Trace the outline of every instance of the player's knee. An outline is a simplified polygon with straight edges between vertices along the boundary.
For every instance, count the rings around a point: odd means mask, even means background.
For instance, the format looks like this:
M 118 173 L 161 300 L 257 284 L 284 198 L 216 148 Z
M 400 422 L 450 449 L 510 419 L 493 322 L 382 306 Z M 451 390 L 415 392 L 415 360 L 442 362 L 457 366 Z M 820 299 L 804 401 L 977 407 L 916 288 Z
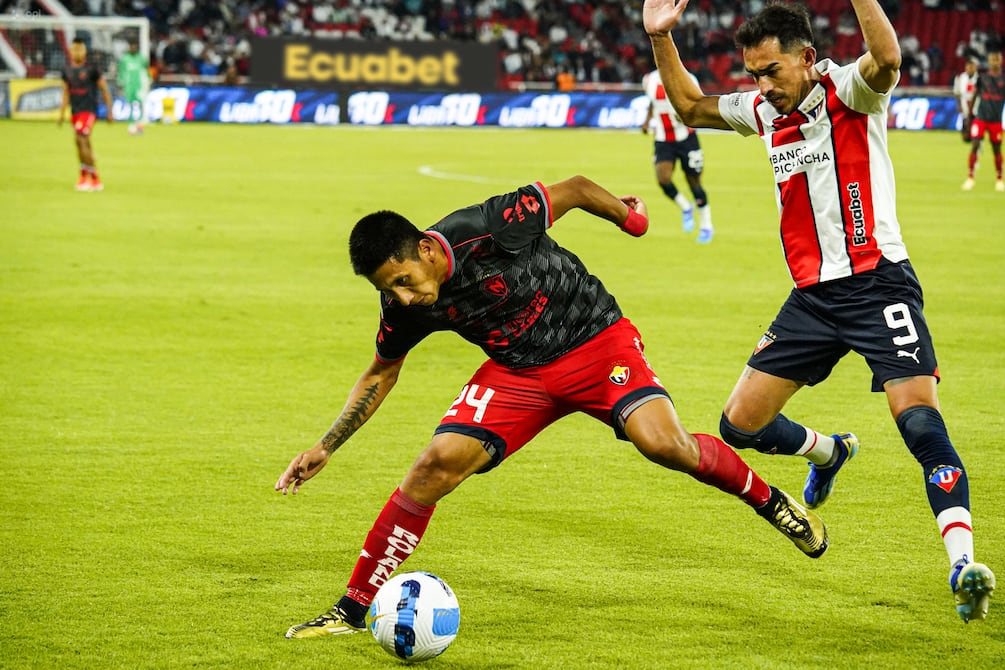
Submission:
M 744 449 L 749 448 L 761 451 L 762 442 L 761 438 L 766 429 L 753 432 L 743 430 L 733 425 L 724 413 L 721 416 L 719 429 L 722 439 L 731 446 L 738 449 Z

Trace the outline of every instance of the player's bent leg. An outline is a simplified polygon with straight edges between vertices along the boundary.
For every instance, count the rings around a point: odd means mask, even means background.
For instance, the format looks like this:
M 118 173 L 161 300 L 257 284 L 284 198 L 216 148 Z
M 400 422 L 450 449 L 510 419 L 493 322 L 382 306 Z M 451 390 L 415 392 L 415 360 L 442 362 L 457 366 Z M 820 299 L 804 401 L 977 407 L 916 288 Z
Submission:
M 626 420 L 625 432 L 642 454 L 652 461 L 665 467 L 686 472 L 699 481 L 741 498 L 807 555 L 815 558 L 823 554 L 828 544 L 826 528 L 818 516 L 802 507 L 786 493 L 768 485 L 726 444 L 714 436 L 703 434 L 690 435 L 680 423 L 669 399 L 659 398 L 648 402 L 635 410 Z
M 286 638 L 320 637 L 354 633 L 365 629 L 365 613 L 377 590 L 414 551 L 423 536 L 435 508 L 435 503 L 450 492 L 469 476 L 486 467 L 491 459 L 481 442 L 475 438 L 457 433 L 439 433 L 414 462 L 400 487 L 394 491 L 370 530 L 347 586 L 347 593 L 330 610 L 307 622 L 289 627 Z
M 698 469 L 699 463 L 699 447 L 696 439 L 681 424 L 670 400 L 666 397 L 659 397 L 643 404 L 634 410 L 625 420 L 624 431 L 640 453 L 650 461 L 669 469 L 691 473 Z

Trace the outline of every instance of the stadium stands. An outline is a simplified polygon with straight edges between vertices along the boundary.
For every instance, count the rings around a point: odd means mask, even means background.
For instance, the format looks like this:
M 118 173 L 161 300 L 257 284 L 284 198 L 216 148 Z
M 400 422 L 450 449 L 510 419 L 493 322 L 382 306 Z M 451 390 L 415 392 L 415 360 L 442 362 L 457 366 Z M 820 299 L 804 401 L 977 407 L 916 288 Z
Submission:
M 635 86 L 653 66 L 647 40 L 641 28 L 641 1 L 615 2 L 608 0 L 323 0 L 316 2 L 229 0 L 204 1 L 186 0 L 71 0 L 65 4 L 72 13 L 82 15 L 118 14 L 147 16 L 152 26 L 152 62 L 164 75 L 218 78 L 233 64 L 240 75 L 247 75 L 250 35 L 300 34 L 331 37 L 400 40 L 450 39 L 500 43 L 503 81 L 512 86 L 551 86 L 562 71 L 572 72 L 579 86 Z M 1005 35 L 1005 0 L 882 0 L 901 37 L 904 56 L 904 84 L 947 86 L 969 55 L 983 57 L 988 45 Z M 723 92 L 750 85 L 732 41 L 732 33 L 745 14 L 758 10 L 764 0 L 697 0 L 675 33 L 683 55 L 708 92 Z M 863 41 L 848 0 L 805 0 L 813 13 L 819 54 L 845 63 L 863 53 Z M 34 8 L 43 12 L 55 2 L 2 1 L 0 11 Z

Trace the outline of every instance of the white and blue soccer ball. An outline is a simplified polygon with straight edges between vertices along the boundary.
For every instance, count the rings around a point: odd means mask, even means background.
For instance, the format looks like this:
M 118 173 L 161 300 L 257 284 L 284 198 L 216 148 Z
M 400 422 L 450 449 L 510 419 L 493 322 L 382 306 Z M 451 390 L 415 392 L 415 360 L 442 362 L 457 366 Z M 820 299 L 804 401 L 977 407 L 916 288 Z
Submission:
M 381 586 L 372 602 L 367 619 L 369 627 L 374 637 L 385 651 L 407 662 L 417 662 L 424 661 L 442 654 L 457 636 L 460 620 L 459 604 L 452 590 L 441 578 L 426 572 L 409 572 L 397 575 Z

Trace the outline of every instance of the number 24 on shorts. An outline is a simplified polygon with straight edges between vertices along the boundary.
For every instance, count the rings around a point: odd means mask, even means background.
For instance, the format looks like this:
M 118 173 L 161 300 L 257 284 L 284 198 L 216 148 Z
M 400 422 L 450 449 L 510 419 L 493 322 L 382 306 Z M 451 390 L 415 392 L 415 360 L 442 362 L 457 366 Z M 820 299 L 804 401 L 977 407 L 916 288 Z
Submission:
M 462 405 L 472 408 L 474 410 L 471 419 L 474 423 L 481 423 L 487 410 L 489 401 L 495 393 L 494 389 L 488 388 L 483 389 L 477 384 L 470 384 L 464 386 L 446 414 L 447 417 L 457 416 L 463 409 Z

